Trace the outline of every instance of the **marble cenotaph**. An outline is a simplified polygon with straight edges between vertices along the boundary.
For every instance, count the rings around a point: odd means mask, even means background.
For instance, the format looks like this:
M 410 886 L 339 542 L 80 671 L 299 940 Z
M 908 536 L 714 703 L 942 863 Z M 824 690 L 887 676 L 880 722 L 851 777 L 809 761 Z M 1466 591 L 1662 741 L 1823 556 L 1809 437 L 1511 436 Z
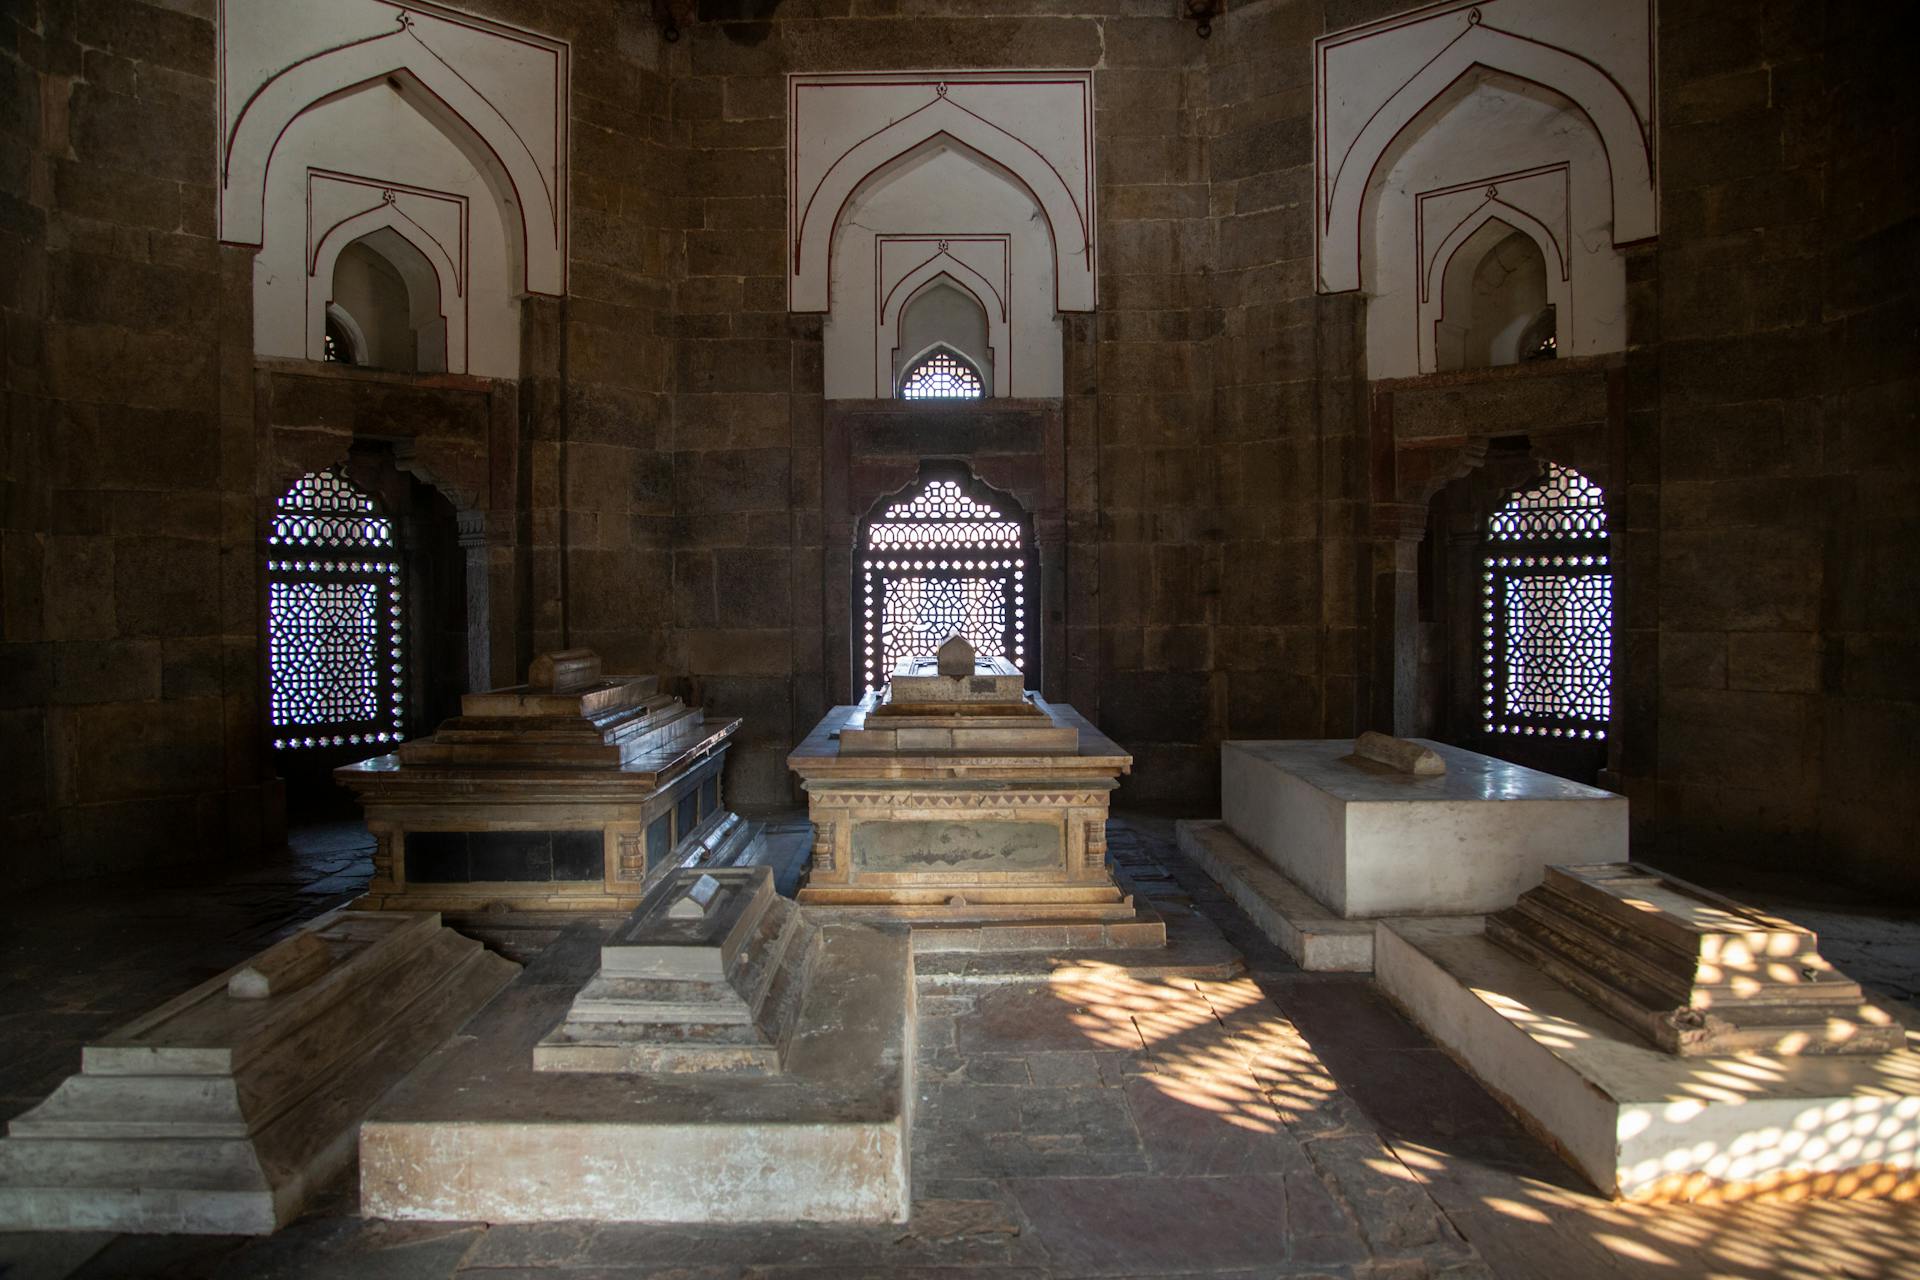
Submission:
M 678 865 L 724 865 L 742 856 L 756 832 L 724 807 L 721 791 L 723 759 L 740 720 L 709 721 L 701 710 L 659 690 L 657 677 L 603 675 L 597 654 L 573 649 L 536 658 L 527 684 L 463 696 L 461 714 L 393 753 L 342 767 L 334 775 L 359 796 L 376 843 L 374 879 L 359 907 L 374 909 L 473 911 L 495 905 L 524 910 L 629 911 L 638 904 L 647 885 Z
M 1541 881 L 1546 865 L 1622 861 L 1626 858 L 1628 801 L 1618 795 L 1439 742 L 1366 733 L 1357 740 L 1230 741 L 1222 744 L 1222 821 L 1178 823 L 1180 847 L 1222 884 L 1296 961 L 1310 969 L 1365 971 L 1372 967 L 1375 920 L 1387 917 L 1477 914 L 1506 908 Z
M 1106 866 L 1105 828 L 1111 794 L 1132 758 L 1070 707 L 1051 705 L 1025 691 L 1023 675 L 1005 659 L 976 660 L 972 647 L 957 634 L 942 645 L 938 658 L 903 660 L 884 692 L 873 693 L 857 705 L 833 708 L 788 759 L 803 780 L 815 833 L 808 876 L 798 900 L 812 906 L 927 923 L 1049 921 L 1087 924 L 1087 945 L 1140 946 L 1164 943 L 1164 924 L 1142 919 Z

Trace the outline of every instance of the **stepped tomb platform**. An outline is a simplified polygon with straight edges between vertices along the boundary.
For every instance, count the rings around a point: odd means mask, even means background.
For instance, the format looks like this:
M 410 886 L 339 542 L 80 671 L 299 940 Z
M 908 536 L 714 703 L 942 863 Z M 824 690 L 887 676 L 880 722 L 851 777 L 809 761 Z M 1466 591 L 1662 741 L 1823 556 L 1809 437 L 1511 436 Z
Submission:
M 1120 948 L 1164 946 L 1164 922 L 1136 905 L 1107 866 L 1105 830 L 1111 796 L 1132 757 L 1070 707 L 1050 704 L 1026 691 L 1021 673 L 1005 659 L 978 660 L 963 639 L 955 635 L 936 658 L 903 660 L 886 690 L 830 711 L 788 758 L 802 779 L 816 833 L 801 903 L 850 917 L 906 919 L 918 928 L 972 924 L 969 946 L 1055 946 L 1057 930 L 1032 927 L 1063 923 L 1082 946 Z
M 360 907 L 470 911 L 500 906 L 522 910 L 631 911 L 651 884 L 679 865 L 722 865 L 739 859 L 758 833 L 724 806 L 721 782 L 725 755 L 740 720 L 714 720 L 660 688 L 655 676 L 607 676 L 590 650 L 570 650 L 536 658 L 527 684 L 463 696 L 461 714 L 392 753 L 339 768 L 334 776 L 359 797 L 376 842 L 374 879 Z
M 1492 916 L 1380 922 L 1375 975 L 1383 990 L 1532 1129 L 1546 1138 L 1605 1193 L 1629 1200 L 1730 1199 L 1756 1194 L 1908 1197 L 1920 1192 L 1920 1034 L 1821 959 L 1813 933 L 1652 869 L 1632 864 L 1557 867 L 1515 907 Z
M 77 1230 L 155 1233 L 266 1234 L 292 1221 L 352 1161 L 357 1123 L 378 1099 L 508 985 L 520 967 L 442 925 L 436 914 L 338 910 L 83 1049 L 82 1068 L 42 1103 L 14 1119 L 0 1148 L 0 1230 Z

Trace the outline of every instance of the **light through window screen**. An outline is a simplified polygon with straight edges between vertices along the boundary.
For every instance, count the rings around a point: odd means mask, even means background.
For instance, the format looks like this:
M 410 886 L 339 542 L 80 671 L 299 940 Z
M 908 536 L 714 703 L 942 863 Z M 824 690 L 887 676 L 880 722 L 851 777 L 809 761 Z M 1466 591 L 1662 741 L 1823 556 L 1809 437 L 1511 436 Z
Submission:
M 268 648 L 270 725 L 275 749 L 289 749 L 400 742 L 404 728 L 405 628 L 400 566 L 391 522 L 379 513 L 374 499 L 333 470 L 304 476 L 280 498 L 268 542 Z
M 1022 523 L 967 495 L 956 480 L 935 479 L 910 498 L 892 504 L 869 524 L 862 545 L 862 608 L 859 662 L 867 691 L 883 687 L 902 658 L 933 657 L 939 644 L 956 630 L 967 638 L 980 658 L 1004 657 L 1025 671 L 1028 637 L 1026 608 L 1029 555 Z
M 901 397 L 905 399 L 982 398 L 984 391 L 981 378 L 970 365 L 949 352 L 936 350 L 908 369 L 901 381 Z
M 1578 472 L 1550 463 L 1539 483 L 1512 496 L 1488 521 L 1483 567 L 1483 682 L 1484 726 L 1489 733 L 1587 739 L 1603 739 L 1610 715 L 1612 592 L 1603 491 Z

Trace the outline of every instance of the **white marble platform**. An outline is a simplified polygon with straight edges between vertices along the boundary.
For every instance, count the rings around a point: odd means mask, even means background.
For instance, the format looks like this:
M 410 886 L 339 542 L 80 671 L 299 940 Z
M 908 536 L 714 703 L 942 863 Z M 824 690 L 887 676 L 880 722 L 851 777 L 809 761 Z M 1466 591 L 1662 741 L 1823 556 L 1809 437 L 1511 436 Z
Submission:
M 1382 921 L 1376 931 L 1375 973 L 1382 990 L 1537 1132 L 1553 1143 L 1604 1193 L 1630 1200 L 1684 1199 L 1757 1193 L 1905 1196 L 1920 1189 L 1920 1034 L 1909 1028 L 1907 1049 L 1883 1055 L 1678 1057 L 1655 1049 L 1636 1033 L 1484 936 L 1481 918 Z
M 1234 834 L 1339 917 L 1362 918 L 1403 915 L 1477 914 L 1503 909 L 1541 881 L 1546 865 L 1628 860 L 1628 801 L 1621 796 L 1438 742 L 1414 738 L 1440 755 L 1448 769 L 1442 776 L 1417 776 L 1352 758 L 1352 739 L 1230 741 L 1222 744 L 1222 807 L 1224 821 Z

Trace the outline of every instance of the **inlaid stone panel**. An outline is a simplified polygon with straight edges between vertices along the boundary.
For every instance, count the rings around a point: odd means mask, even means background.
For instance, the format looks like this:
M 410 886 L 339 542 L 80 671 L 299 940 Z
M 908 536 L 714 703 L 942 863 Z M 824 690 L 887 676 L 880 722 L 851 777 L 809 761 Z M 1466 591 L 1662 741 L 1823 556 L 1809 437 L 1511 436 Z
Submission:
M 858 868 L 874 871 L 957 870 L 974 871 L 1029 871 L 1058 869 L 1065 865 L 1061 829 L 1051 824 L 1017 821 L 887 821 L 856 823 L 851 833 L 853 862 Z

